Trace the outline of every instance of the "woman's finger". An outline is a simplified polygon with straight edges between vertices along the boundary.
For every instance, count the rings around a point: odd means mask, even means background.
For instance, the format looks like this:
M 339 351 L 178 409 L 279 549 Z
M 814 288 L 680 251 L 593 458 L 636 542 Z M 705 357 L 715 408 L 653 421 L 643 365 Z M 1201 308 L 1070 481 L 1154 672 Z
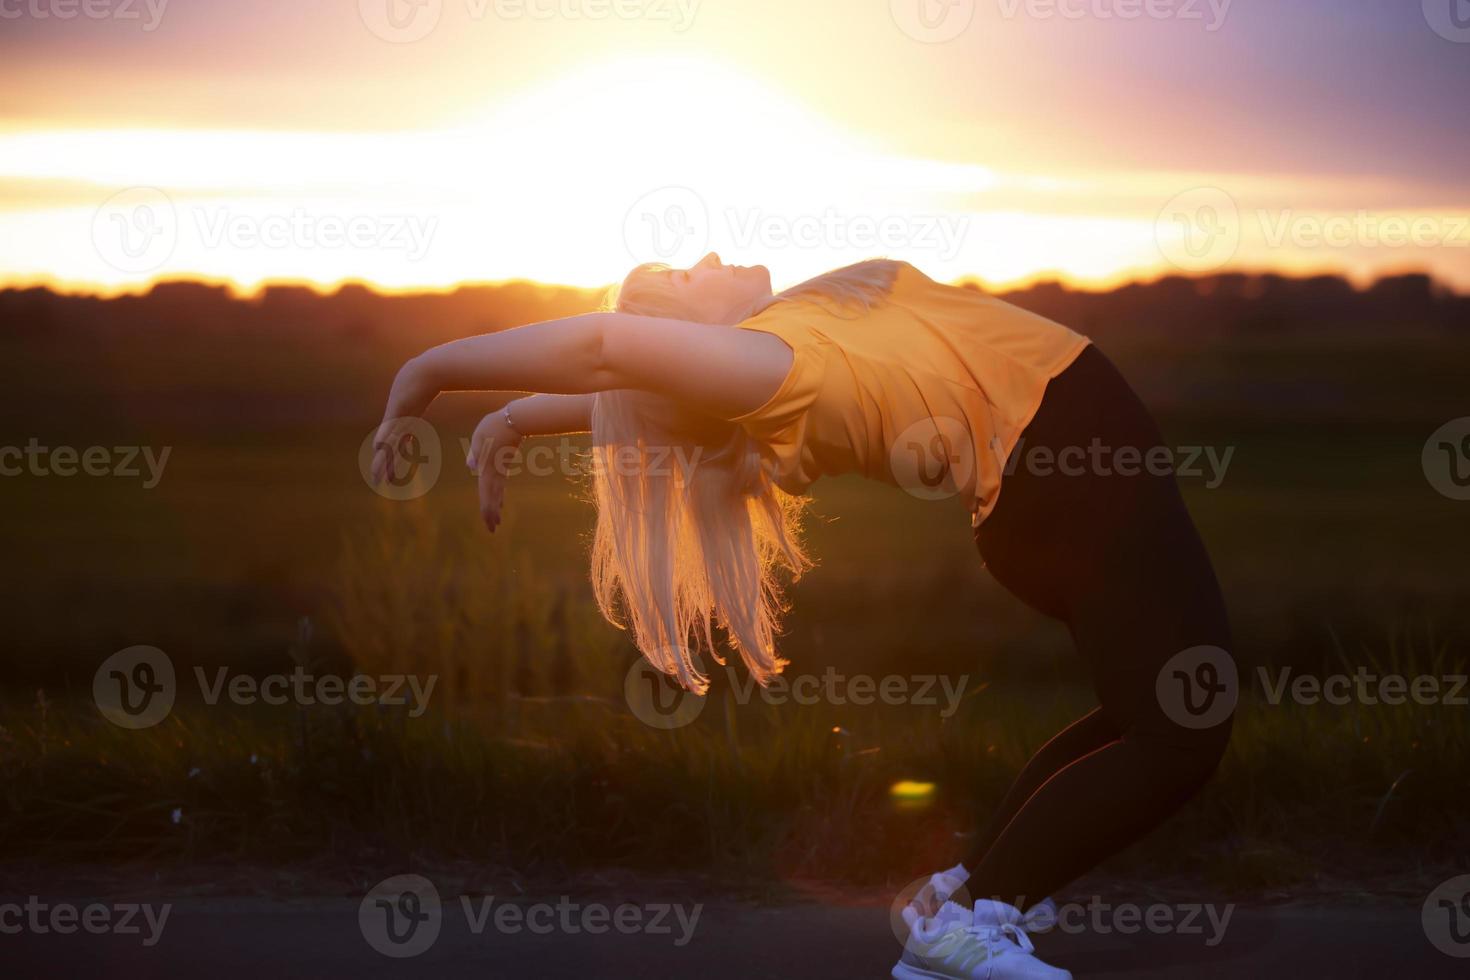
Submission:
M 485 461 L 479 469 L 478 485 L 482 519 L 492 534 L 499 522 L 503 501 L 505 480 L 496 467 Z

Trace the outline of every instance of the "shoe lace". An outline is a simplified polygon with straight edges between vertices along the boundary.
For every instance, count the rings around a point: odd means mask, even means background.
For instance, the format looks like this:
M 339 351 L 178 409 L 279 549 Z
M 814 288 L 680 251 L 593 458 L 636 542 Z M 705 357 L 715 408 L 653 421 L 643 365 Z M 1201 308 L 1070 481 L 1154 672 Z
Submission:
M 1000 953 L 1003 947 L 1008 941 L 1018 947 L 1025 953 L 1034 953 L 1035 948 L 1024 927 L 1014 923 L 1005 923 L 998 925 L 971 925 L 966 931 L 982 940 L 992 955 Z

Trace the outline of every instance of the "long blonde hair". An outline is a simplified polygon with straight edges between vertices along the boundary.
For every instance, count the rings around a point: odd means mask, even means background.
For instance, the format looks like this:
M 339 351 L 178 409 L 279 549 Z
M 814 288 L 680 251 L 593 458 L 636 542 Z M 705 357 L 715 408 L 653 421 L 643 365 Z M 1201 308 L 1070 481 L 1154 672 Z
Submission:
M 778 488 L 762 446 L 736 423 L 692 417 L 671 399 L 637 391 L 607 391 L 596 394 L 592 413 L 593 483 L 597 519 L 592 548 L 591 580 L 599 607 L 609 620 L 630 630 L 638 648 L 653 665 L 689 690 L 704 694 L 710 682 L 693 653 L 702 648 L 722 665 L 712 628 L 720 625 L 756 681 L 764 686 L 787 665 L 774 648 L 781 615 L 787 608 L 777 570 L 786 569 L 793 581 L 812 565 L 800 541 L 804 500 Z M 732 325 L 778 302 L 803 301 L 822 305 L 835 315 L 871 308 L 890 291 L 898 264 L 876 259 L 819 276 L 743 310 L 729 312 Z M 669 285 L 668 267 L 653 264 L 636 267 L 609 299 L 606 307 L 630 314 L 679 318 L 685 313 Z

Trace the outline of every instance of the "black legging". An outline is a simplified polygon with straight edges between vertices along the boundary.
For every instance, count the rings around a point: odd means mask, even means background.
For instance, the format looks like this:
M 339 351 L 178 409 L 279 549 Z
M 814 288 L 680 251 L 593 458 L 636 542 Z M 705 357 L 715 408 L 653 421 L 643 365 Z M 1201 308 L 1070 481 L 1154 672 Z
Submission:
M 1206 644 L 1230 650 L 1229 626 L 1216 577 L 1172 475 L 1116 475 L 1117 452 L 1127 446 L 1143 454 L 1165 444 L 1153 419 L 1113 364 L 1093 346 L 1052 382 L 1004 478 L 996 508 L 975 534 L 979 549 L 995 579 L 1029 605 L 1067 624 L 1090 673 L 1101 705 L 1049 741 L 1020 773 L 965 864 L 971 873 L 967 888 L 972 899 L 994 898 L 1022 908 L 1057 890 L 1156 827 L 1198 791 L 1216 768 L 1229 737 L 1229 720 L 1203 730 L 1174 723 L 1155 692 L 1162 666 L 1180 651 Z M 1039 448 L 1056 454 L 1075 446 L 1062 460 L 1074 475 L 1052 470 Z

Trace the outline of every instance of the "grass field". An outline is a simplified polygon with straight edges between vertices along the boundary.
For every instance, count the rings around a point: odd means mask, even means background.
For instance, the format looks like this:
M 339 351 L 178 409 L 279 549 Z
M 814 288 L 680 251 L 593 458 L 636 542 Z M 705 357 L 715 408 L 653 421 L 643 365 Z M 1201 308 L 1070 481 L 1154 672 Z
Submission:
M 980 567 L 959 502 L 932 504 L 848 479 L 818 485 L 808 536 L 820 566 L 796 587 L 783 649 L 797 672 L 964 677 L 967 697 L 947 719 L 932 707 L 740 703 L 722 675 L 697 721 L 673 733 L 653 730 L 630 715 L 622 692 L 632 648 L 591 610 L 584 555 L 591 515 L 575 479 L 518 477 L 508 491 L 508 527 L 490 539 L 475 521 L 473 483 L 452 458 L 430 494 L 407 504 L 381 500 L 364 485 L 355 461 L 393 367 L 381 352 L 330 359 L 319 346 L 260 347 L 242 336 L 158 359 L 51 344 L 8 346 L 20 382 L 4 396 L 10 444 L 171 446 L 171 459 L 156 490 L 124 478 L 7 477 L 3 584 L 9 608 L 0 712 L 0 847 L 11 856 L 289 859 L 309 854 L 424 854 L 525 866 L 699 867 L 758 875 L 816 875 L 870 882 L 941 866 L 1033 749 L 1092 703 L 1063 631 L 1007 597 Z M 1464 706 L 1269 704 L 1255 668 L 1288 665 L 1307 672 L 1465 673 L 1470 624 L 1465 598 L 1466 507 L 1434 492 L 1419 463 L 1424 439 L 1446 420 L 1463 414 L 1464 341 L 1386 336 L 1324 345 L 1307 337 L 1109 347 L 1160 417 L 1172 444 L 1234 449 L 1218 488 L 1186 477 L 1185 494 L 1221 571 L 1251 689 L 1220 777 L 1176 822 L 1116 863 L 1131 874 L 1192 870 L 1227 888 L 1271 888 L 1330 874 L 1389 875 L 1463 859 L 1470 731 Z M 138 643 L 162 647 L 179 667 L 266 673 L 307 661 L 326 670 L 436 674 L 441 685 L 426 715 L 360 708 L 211 706 L 186 697 L 159 727 L 131 733 L 103 721 L 89 699 L 93 670 L 112 652 Z M 438 404 L 432 418 L 451 448 L 473 428 L 476 404 Z M 910 800 L 890 792 L 902 779 L 934 785 Z

